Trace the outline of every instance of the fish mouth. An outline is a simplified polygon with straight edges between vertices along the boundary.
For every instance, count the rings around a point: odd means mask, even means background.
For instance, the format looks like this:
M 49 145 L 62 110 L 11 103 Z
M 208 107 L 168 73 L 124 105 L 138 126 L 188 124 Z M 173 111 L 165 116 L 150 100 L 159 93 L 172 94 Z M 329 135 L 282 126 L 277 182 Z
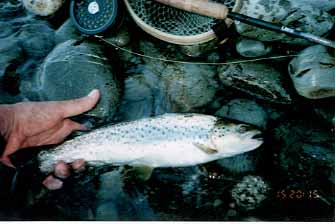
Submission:
M 263 135 L 260 131 L 259 133 L 257 133 L 251 138 L 254 139 L 259 140 L 263 140 Z

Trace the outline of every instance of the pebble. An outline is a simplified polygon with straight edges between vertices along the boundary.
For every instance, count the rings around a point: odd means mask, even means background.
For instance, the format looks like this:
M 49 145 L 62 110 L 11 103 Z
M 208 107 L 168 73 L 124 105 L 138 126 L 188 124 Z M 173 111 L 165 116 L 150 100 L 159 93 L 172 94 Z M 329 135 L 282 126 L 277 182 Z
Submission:
M 244 38 L 243 38 L 239 40 L 236 45 L 236 49 L 239 54 L 244 57 L 248 57 L 250 58 L 263 56 L 271 52 L 272 51 L 272 47 L 260 41 Z

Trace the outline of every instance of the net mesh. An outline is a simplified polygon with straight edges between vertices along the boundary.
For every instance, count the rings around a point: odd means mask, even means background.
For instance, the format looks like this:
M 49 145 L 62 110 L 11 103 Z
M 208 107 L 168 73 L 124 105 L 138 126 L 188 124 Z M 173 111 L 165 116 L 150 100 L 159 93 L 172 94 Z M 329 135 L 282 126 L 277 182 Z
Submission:
M 216 23 L 215 19 L 178 9 L 156 2 L 153 0 L 127 0 L 130 6 L 134 12 L 143 22 L 152 27 L 160 31 L 171 34 L 181 36 L 189 36 L 201 34 L 210 31 L 212 26 Z M 216 0 L 215 2 L 222 3 L 230 9 L 234 8 L 235 0 Z

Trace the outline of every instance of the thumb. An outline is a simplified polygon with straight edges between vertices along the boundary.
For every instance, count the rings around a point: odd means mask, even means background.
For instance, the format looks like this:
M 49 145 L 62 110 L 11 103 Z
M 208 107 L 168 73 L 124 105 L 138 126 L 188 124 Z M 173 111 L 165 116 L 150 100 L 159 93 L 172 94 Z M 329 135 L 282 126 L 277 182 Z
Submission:
M 2 156 L 4 157 L 0 158 L 0 162 L 1 162 L 5 165 L 10 167 L 15 168 L 15 167 L 10 160 L 8 156 Z
M 100 93 L 98 89 L 94 89 L 86 96 L 81 98 L 70 100 L 56 102 L 57 106 L 56 105 L 57 110 L 61 110 L 62 113 L 64 118 L 73 116 L 78 115 L 87 111 L 93 108 L 97 103 L 100 97 Z

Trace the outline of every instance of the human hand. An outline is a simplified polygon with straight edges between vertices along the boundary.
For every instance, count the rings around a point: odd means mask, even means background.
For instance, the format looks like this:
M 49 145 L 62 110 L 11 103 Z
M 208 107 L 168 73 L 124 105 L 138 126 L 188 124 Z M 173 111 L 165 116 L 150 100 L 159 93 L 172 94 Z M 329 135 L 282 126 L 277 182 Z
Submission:
M 36 102 L 24 102 L 11 105 L 2 105 L 0 108 L 0 126 L 0 130 L 2 134 L 7 141 L 7 144 L 0 161 L 9 166 L 13 166 L 8 156 L 13 153 L 23 148 L 61 143 L 66 137 L 74 131 L 87 130 L 85 126 L 69 119 L 71 117 L 85 112 L 93 108 L 99 100 L 100 94 L 98 90 L 93 90 L 88 96 L 77 99 L 64 101 Z M 63 162 L 61 162 L 55 166 L 55 175 L 65 179 L 69 174 L 69 166 Z M 58 180 L 50 176 L 43 183 L 50 183 L 50 179 L 53 184 L 62 187 Z M 75 169 L 79 169 L 83 167 L 84 161 L 75 161 L 71 166 Z M 58 181 L 58 185 L 54 183 Z

